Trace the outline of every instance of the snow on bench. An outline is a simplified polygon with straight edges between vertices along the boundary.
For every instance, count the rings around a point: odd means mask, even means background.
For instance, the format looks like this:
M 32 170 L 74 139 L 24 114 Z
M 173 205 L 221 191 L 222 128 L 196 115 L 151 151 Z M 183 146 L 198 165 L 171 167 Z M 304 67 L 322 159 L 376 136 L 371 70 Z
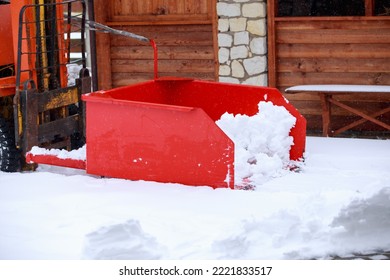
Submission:
M 315 93 L 319 95 L 321 102 L 322 110 L 323 136 L 334 136 L 345 131 L 363 123 L 369 121 L 383 127 L 388 130 L 390 130 L 390 125 L 375 118 L 389 112 L 390 112 L 390 107 L 378 110 L 369 115 L 356 108 L 351 107 L 334 98 L 333 95 L 356 93 L 390 93 L 390 85 L 354 85 L 332 84 L 323 84 L 321 85 L 299 85 L 287 88 L 284 92 L 289 93 L 303 93 L 301 92 Z M 360 119 L 342 127 L 334 131 L 331 130 L 331 104 L 335 105 L 361 117 Z

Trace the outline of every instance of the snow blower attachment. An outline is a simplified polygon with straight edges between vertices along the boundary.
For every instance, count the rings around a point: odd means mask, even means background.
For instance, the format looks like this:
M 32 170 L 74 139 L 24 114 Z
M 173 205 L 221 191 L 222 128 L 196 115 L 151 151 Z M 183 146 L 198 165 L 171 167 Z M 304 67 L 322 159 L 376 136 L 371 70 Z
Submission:
M 85 168 L 87 173 L 97 175 L 134 180 L 144 180 L 179 183 L 191 185 L 234 188 L 234 143 L 215 123 L 226 112 L 251 116 L 258 112 L 258 102 L 267 100 L 275 105 L 285 107 L 296 119 L 296 124 L 289 133 L 295 141 L 290 151 L 290 160 L 300 160 L 303 156 L 305 142 L 306 120 L 283 96 L 277 89 L 264 87 L 228 84 L 187 79 L 173 78 L 165 78 L 109 90 L 83 95 L 82 99 L 86 102 L 86 139 L 87 144 L 86 159 L 60 158 L 54 155 L 28 153 L 28 159 L 35 162 L 52 164 L 77 168 Z

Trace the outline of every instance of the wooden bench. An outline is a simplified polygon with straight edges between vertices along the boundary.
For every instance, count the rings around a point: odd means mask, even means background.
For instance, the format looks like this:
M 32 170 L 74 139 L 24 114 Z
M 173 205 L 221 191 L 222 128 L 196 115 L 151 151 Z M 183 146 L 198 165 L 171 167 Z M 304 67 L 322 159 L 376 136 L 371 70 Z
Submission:
M 354 108 L 334 98 L 334 95 L 338 95 L 356 93 L 390 93 L 390 86 L 384 85 L 336 85 L 331 84 L 327 85 L 301 85 L 290 87 L 285 90 L 286 93 L 315 93 L 319 95 L 321 103 L 322 109 L 323 136 L 334 136 L 363 123 L 369 121 L 387 129 L 390 130 L 390 125 L 375 118 L 389 112 L 390 112 L 390 107 L 379 110 L 369 115 L 356 108 Z M 331 121 L 331 104 L 342 108 L 362 118 L 344 126 L 332 132 Z

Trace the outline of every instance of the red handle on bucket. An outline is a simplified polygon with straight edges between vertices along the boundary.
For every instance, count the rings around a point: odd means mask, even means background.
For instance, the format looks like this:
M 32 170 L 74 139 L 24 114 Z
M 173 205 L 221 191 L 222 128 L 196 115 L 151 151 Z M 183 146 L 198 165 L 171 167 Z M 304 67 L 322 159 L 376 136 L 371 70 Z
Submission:
M 158 79 L 158 51 L 157 46 L 154 40 L 152 39 L 150 40 L 150 44 L 153 48 L 154 52 L 154 79 Z

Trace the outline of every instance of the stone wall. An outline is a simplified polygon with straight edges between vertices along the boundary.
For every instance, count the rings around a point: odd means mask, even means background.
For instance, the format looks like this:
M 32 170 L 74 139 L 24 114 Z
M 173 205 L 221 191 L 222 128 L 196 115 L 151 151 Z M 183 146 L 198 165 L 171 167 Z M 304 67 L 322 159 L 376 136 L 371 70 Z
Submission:
M 217 4 L 218 26 L 219 61 L 220 65 L 219 72 L 219 80 L 223 82 L 258 85 L 267 85 L 267 64 L 266 11 L 266 0 L 218 0 Z

